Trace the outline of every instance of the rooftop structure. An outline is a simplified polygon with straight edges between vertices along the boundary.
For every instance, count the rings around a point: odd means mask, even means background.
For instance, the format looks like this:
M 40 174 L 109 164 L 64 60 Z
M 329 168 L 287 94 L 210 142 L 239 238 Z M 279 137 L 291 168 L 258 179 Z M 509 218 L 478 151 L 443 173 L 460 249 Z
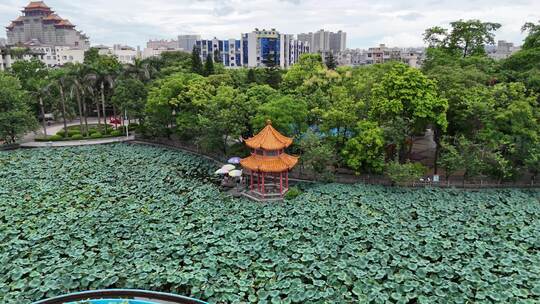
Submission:
M 87 49 L 90 45 L 88 37 L 80 31 L 76 30 L 74 25 L 68 20 L 62 18 L 42 1 L 32 1 L 22 11 L 23 15 L 18 17 L 14 20 L 6 27 L 6 31 L 8 40 L 7 45 L 19 45 L 34 41 L 42 45 L 51 46 L 67 46 L 82 49 Z
M 251 148 L 251 155 L 241 160 L 240 164 L 249 175 L 249 188 L 243 195 L 256 200 L 281 200 L 289 189 L 288 172 L 298 163 L 298 157 L 292 156 L 283 151 L 293 143 L 292 138 L 286 137 L 273 128 L 270 121 L 267 121 L 267 125 L 256 135 L 244 141 L 247 147 Z

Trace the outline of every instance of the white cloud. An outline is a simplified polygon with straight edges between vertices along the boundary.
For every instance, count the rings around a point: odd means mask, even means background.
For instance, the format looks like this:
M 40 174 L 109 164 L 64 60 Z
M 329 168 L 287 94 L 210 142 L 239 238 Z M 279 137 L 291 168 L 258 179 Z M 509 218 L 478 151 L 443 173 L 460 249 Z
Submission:
M 198 33 L 207 38 L 240 38 L 240 33 L 250 31 L 254 28 L 276 28 L 282 32 L 294 34 L 307 31 L 315 31 L 322 28 L 330 30 L 343 30 L 348 33 L 348 47 L 369 47 L 382 42 L 394 46 L 413 46 L 422 44 L 422 33 L 426 28 L 436 25 L 447 26 L 449 21 L 472 18 L 502 23 L 503 27 L 498 32 L 497 39 L 505 39 L 520 44 L 523 37 L 519 30 L 523 22 L 540 20 L 540 1 L 536 0 L 448 0 L 421 0 L 404 2 L 399 0 L 373 1 L 359 0 L 171 0 L 44 0 L 64 18 L 68 18 L 81 30 L 89 34 L 93 44 L 127 43 L 133 45 L 144 45 L 149 38 L 172 38 L 181 33 Z M 6 25 L 20 14 L 20 9 L 27 4 L 29 0 L 2 0 L 0 7 L 0 25 Z

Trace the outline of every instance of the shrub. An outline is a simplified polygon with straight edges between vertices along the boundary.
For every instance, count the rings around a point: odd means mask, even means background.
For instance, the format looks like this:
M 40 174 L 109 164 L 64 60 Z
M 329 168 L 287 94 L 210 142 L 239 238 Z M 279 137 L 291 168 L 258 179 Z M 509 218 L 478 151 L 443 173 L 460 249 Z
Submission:
M 401 164 L 398 162 L 392 162 L 387 165 L 386 170 L 386 174 L 392 181 L 394 183 L 398 185 L 404 185 L 420 179 L 424 175 L 426 171 L 426 167 L 419 163 L 414 163 L 408 162 Z
M 103 138 L 101 137 L 103 137 L 102 133 L 98 132 L 94 132 L 96 133 L 93 133 L 89 136 L 93 139 Z
M 290 200 L 291 200 L 297 197 L 302 194 L 302 191 L 297 187 L 290 187 L 288 191 L 285 196 L 285 199 Z
M 115 130 L 111 132 L 110 131 L 110 135 L 114 137 L 120 136 L 124 133 L 123 132 L 119 130 Z
M 47 136 L 46 141 L 60 141 L 64 139 L 65 138 L 61 135 L 52 135 L 48 137 Z
M 82 134 L 81 133 L 79 129 L 69 129 L 69 127 L 67 131 L 68 137 L 71 137 L 78 134 Z M 63 128 L 56 133 L 56 135 L 63 136 L 64 136 L 65 133 Z
M 79 134 L 76 134 L 72 136 L 71 135 L 70 139 L 75 140 L 80 140 L 84 139 L 83 135 Z

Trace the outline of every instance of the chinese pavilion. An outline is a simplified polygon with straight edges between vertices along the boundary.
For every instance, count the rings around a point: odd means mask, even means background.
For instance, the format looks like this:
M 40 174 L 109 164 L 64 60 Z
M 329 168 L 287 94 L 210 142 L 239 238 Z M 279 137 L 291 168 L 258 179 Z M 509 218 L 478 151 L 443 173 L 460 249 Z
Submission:
M 241 160 L 240 164 L 248 174 L 249 178 L 249 186 L 248 191 L 244 192 L 246 196 L 258 200 L 281 200 L 289 188 L 288 173 L 295 166 L 298 161 L 298 157 L 289 155 L 283 151 L 292 144 L 293 140 L 281 134 L 272 127 L 270 119 L 265 127 L 259 133 L 251 138 L 244 140 L 245 144 L 251 149 L 251 155 Z

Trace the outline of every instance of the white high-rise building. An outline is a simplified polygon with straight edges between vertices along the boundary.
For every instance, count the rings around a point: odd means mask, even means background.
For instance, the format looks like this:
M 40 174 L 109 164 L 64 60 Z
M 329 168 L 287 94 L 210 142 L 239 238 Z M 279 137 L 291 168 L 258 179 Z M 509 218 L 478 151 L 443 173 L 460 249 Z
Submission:
M 283 68 L 287 68 L 298 61 L 301 54 L 305 53 L 309 53 L 310 49 L 309 43 L 294 39 L 294 35 L 284 34 L 280 33 L 274 29 L 266 30 L 261 30 L 255 29 L 253 32 L 242 34 L 241 44 L 242 56 L 242 65 L 248 67 L 255 67 L 266 66 L 271 63 Z
M 302 33 L 297 35 L 298 40 L 309 43 L 311 52 L 316 53 L 332 53 L 336 54 L 346 49 L 346 33 L 341 30 L 335 33 L 321 29 L 316 32 Z

